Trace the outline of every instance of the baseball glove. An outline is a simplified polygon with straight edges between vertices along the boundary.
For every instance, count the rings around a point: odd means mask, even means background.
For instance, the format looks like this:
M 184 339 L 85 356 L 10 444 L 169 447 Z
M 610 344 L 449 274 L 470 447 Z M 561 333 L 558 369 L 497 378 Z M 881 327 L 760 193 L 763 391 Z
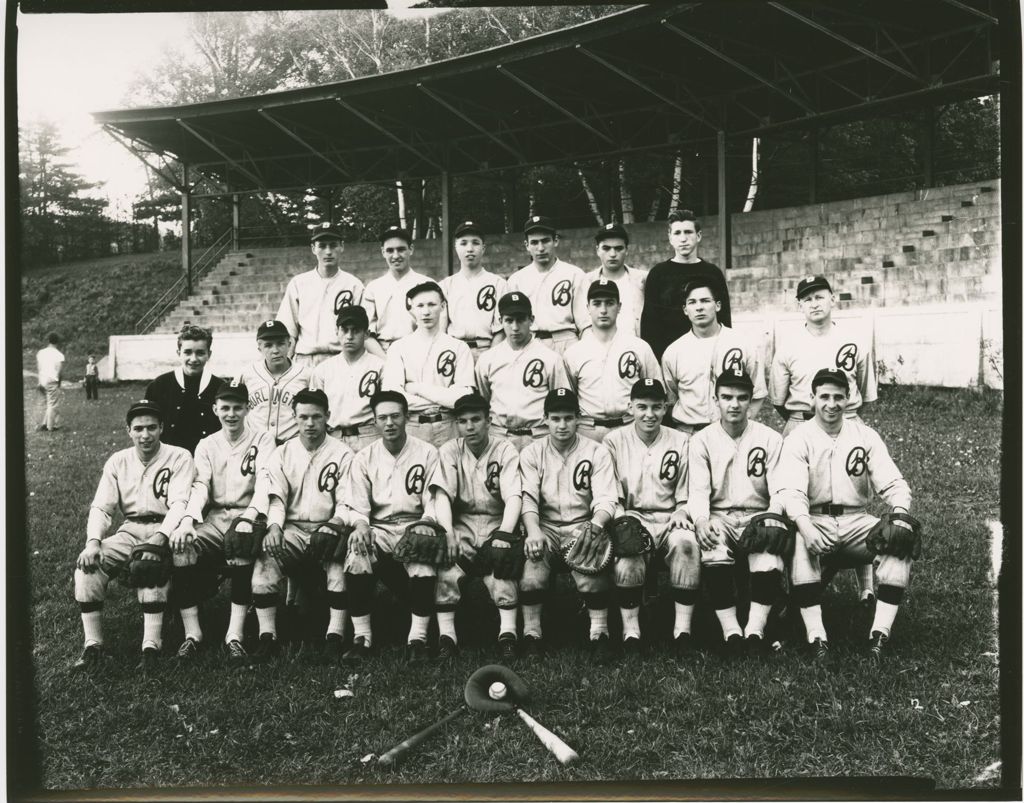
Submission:
M 519 676 L 503 665 L 486 665 L 475 671 L 467 681 L 464 694 L 466 703 L 472 710 L 488 713 L 503 713 L 512 711 L 516 706 L 521 706 L 529 701 L 529 689 Z M 507 696 L 501 700 L 494 700 L 489 695 L 489 688 L 493 682 L 503 682 L 507 688 Z
M 524 537 L 519 533 L 510 533 L 495 528 L 480 548 L 477 553 L 480 570 L 483 574 L 492 574 L 497 579 L 518 580 L 521 576 L 525 561 L 524 550 Z
M 263 539 L 267 531 L 267 517 L 263 514 L 259 514 L 255 520 L 241 516 L 234 518 L 224 536 L 224 553 L 226 559 L 236 559 L 255 560 L 261 551 Z M 240 532 L 237 528 L 242 521 L 249 524 L 252 532 Z
M 795 526 L 783 516 L 769 512 L 763 512 L 752 517 L 741 534 L 737 545 L 739 550 L 746 554 L 768 553 L 778 555 L 787 555 L 792 552 L 795 540 Z
M 396 545 L 393 554 L 395 560 L 405 563 L 422 563 L 436 566 L 444 564 L 447 548 L 447 536 L 443 527 L 434 521 L 427 519 L 421 519 L 407 526 L 401 538 Z
M 918 560 L 922 551 L 922 526 L 920 521 L 910 514 L 891 512 L 883 515 L 867 536 L 866 545 L 871 554 L 888 554 L 898 558 Z
M 611 521 L 608 528 L 613 548 L 614 556 L 619 557 L 631 557 L 652 551 L 654 546 L 653 537 L 640 520 L 632 516 L 621 516 Z
M 574 535 L 561 546 L 560 552 L 565 563 L 574 571 L 588 575 L 598 575 L 609 566 L 613 557 L 612 542 L 603 529 L 588 522 L 579 527 Z
M 312 560 L 319 562 L 343 562 L 346 554 L 348 537 L 353 527 L 328 521 L 319 526 L 311 535 L 310 544 L 307 553 Z
M 123 577 L 124 584 L 132 588 L 153 588 L 163 586 L 169 582 L 171 575 L 173 563 L 172 553 L 168 545 L 162 544 L 143 543 L 135 546 L 130 552 Z M 145 555 L 154 555 L 156 559 L 145 558 Z

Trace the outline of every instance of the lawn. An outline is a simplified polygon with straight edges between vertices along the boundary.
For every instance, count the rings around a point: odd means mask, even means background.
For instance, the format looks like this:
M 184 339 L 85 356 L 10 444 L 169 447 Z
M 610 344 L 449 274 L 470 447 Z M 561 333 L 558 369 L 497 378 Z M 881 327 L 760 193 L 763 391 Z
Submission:
M 372 758 L 459 705 L 465 680 L 475 668 L 495 660 L 490 643 L 498 617 L 477 583 L 469 589 L 458 623 L 464 650 L 451 665 L 406 666 L 400 656 L 405 620 L 392 598 L 383 592 L 375 626 L 383 644 L 379 656 L 356 674 L 287 652 L 271 665 L 232 671 L 217 649 L 206 649 L 196 666 L 180 667 L 168 656 L 155 674 L 144 678 L 135 670 L 142 618 L 134 595 L 115 582 L 105 612 L 106 640 L 115 657 L 102 677 L 77 677 L 67 671 L 81 649 L 81 629 L 72 593 L 72 564 L 84 541 L 84 520 L 102 464 L 110 452 L 128 445 L 122 413 L 141 387 L 102 388 L 100 401 L 87 405 L 81 390 L 67 394 L 62 433 L 26 432 L 26 469 L 37 748 L 43 787 L 50 789 L 151 787 L 599 781 L 910 776 L 947 788 L 996 787 L 999 773 L 976 780 L 999 757 L 1000 711 L 997 640 L 986 521 L 999 518 L 1000 397 L 888 387 L 866 421 L 879 430 L 914 491 L 914 509 L 926 526 L 926 547 L 894 630 L 891 653 L 877 670 L 862 660 L 857 644 L 867 628 L 854 602 L 852 574 L 838 578 L 826 596 L 826 618 L 837 660 L 831 671 L 813 666 L 792 645 L 768 662 L 727 663 L 711 650 L 689 665 L 670 658 L 660 643 L 645 657 L 597 665 L 581 648 L 583 624 L 572 595 L 561 593 L 547 611 L 546 634 L 563 646 L 539 661 L 513 665 L 535 692 L 530 712 L 579 751 L 582 760 L 571 769 L 560 766 L 518 719 L 466 714 L 392 770 L 378 767 Z M 208 646 L 222 640 L 228 603 L 224 590 L 203 612 Z M 645 628 L 663 642 L 670 628 L 671 602 L 662 594 L 645 612 Z M 176 618 L 165 625 L 165 651 L 172 652 L 183 636 Z M 714 618 L 704 611 L 698 633 L 711 642 Z M 27 421 L 34 424 L 38 400 L 26 386 Z M 355 696 L 334 697 L 344 687 Z

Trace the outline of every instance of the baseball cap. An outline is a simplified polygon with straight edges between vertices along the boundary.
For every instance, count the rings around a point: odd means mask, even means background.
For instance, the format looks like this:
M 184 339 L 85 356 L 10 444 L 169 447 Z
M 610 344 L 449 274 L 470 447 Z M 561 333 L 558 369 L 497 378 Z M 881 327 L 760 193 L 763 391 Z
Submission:
M 379 240 L 382 245 L 387 240 L 391 238 L 399 238 L 405 241 L 407 245 L 412 245 L 413 239 L 411 233 L 406 229 L 396 224 L 387 227 L 381 231 Z
M 555 412 L 566 412 L 579 413 L 579 404 L 577 395 L 571 390 L 564 388 L 560 388 L 549 391 L 544 400 L 544 414 Z
M 298 404 L 313 404 L 319 406 L 325 411 L 329 411 L 329 403 L 327 395 L 323 390 L 306 388 L 294 394 L 292 398 L 292 405 L 293 411 Z
M 594 281 L 590 284 L 587 293 L 587 301 L 597 298 L 613 299 L 618 302 L 620 299 L 620 293 L 616 282 L 602 278 Z
M 532 315 L 532 305 L 529 298 L 525 294 L 518 292 L 510 292 L 505 294 L 499 299 L 498 306 L 499 316 L 518 313 L 523 313 L 527 315 Z
M 331 239 L 343 240 L 343 236 L 339 228 L 328 222 L 317 225 L 311 229 L 311 242 L 317 242 L 318 240 Z
M 276 320 L 265 320 L 258 328 L 256 336 L 258 340 L 273 337 L 290 337 L 290 333 L 286 326 L 282 321 Z
M 360 305 L 346 305 L 339 310 L 336 317 L 336 327 L 341 327 L 344 325 L 354 325 L 362 329 L 368 329 L 369 322 L 367 313 L 364 307 Z
M 419 283 L 412 287 L 406 294 L 406 301 L 407 307 L 410 306 L 412 300 L 417 296 L 425 292 L 438 292 L 443 302 L 445 299 L 444 294 L 439 284 L 431 280 L 427 280 Z
M 629 237 L 627 232 L 621 224 L 617 223 L 607 223 L 595 236 L 595 243 L 600 244 L 604 239 L 613 238 L 622 238 L 628 247 L 629 241 Z
M 535 215 L 528 218 L 524 224 L 523 230 L 524 234 L 528 234 L 533 231 L 538 230 L 548 231 L 553 234 L 558 233 L 552 218 L 544 216 Z
M 843 388 L 849 393 L 849 379 L 846 373 L 837 369 L 824 368 L 818 371 L 814 376 L 812 380 L 812 393 L 816 391 L 819 386 L 826 383 L 836 385 Z
M 146 399 L 142 399 L 133 403 L 129 408 L 126 414 L 126 422 L 129 426 L 134 418 L 143 415 L 154 415 L 162 424 L 164 420 L 163 411 L 157 403 Z
M 226 399 L 231 399 L 242 402 L 244 404 L 248 404 L 249 398 L 247 387 L 238 378 L 231 382 L 223 384 L 215 395 L 215 400 Z
M 400 404 L 406 413 L 408 410 L 408 402 L 405 396 L 400 392 L 392 390 L 381 390 L 371 396 L 369 404 L 372 410 L 376 410 L 377 406 L 383 403 L 392 402 Z
M 715 390 L 716 394 L 721 387 L 729 387 L 743 389 L 753 392 L 753 382 L 750 376 L 740 367 L 736 367 L 729 370 L 723 371 L 717 378 L 715 384 Z
M 472 233 L 476 234 L 483 238 L 484 234 L 482 227 L 471 220 L 465 220 L 456 227 L 453 233 L 453 239 L 457 239 L 465 234 Z
M 645 399 L 657 401 L 663 401 L 667 399 L 667 393 L 664 386 L 660 380 L 648 378 L 636 380 L 631 389 L 630 396 L 631 399 Z
M 832 289 L 827 279 L 821 275 L 813 275 L 802 278 L 797 287 L 796 296 L 798 300 L 804 296 L 816 290 L 825 289 L 831 293 Z
M 453 414 L 456 418 L 463 413 L 481 411 L 487 413 L 490 409 L 489 402 L 482 395 L 475 393 L 470 393 L 458 398 L 453 406 Z

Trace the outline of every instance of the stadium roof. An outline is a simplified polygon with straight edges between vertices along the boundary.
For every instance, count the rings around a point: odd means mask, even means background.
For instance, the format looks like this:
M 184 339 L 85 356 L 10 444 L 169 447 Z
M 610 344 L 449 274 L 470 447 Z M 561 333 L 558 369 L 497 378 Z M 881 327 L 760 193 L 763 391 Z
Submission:
M 999 92 L 999 0 L 849 0 L 827 4 L 815 0 L 752 3 L 712 2 L 642 6 L 511 44 L 398 72 L 264 95 L 181 106 L 98 112 L 94 119 L 135 152 L 172 156 L 234 191 L 295 189 L 429 176 L 468 174 L 564 160 L 588 160 L 637 151 L 703 143 L 725 130 L 729 136 L 761 135 L 789 127 L 811 127 Z

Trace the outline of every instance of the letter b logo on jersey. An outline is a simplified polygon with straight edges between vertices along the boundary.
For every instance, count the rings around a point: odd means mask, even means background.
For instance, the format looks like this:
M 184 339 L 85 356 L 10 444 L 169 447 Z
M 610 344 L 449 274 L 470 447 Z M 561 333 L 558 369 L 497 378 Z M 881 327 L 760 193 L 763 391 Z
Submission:
M 766 472 L 766 450 L 762 447 L 754 447 L 748 452 L 747 465 L 747 474 L 749 477 L 760 478 L 765 476 Z
M 451 350 L 445 350 L 439 354 L 436 364 L 436 372 L 442 377 L 450 379 L 454 376 L 455 366 L 455 353 Z
M 576 465 L 573 474 L 573 486 L 578 491 L 589 491 L 591 488 L 591 479 L 593 467 L 591 461 L 584 460 Z
M 363 374 L 358 385 L 358 393 L 361 398 L 368 398 L 372 396 L 377 392 L 379 384 L 379 373 L 371 370 Z
M 849 371 L 855 370 L 858 351 L 855 343 L 849 343 L 844 345 L 837 351 L 835 362 L 838 369 Z
M 542 359 L 531 359 L 525 368 L 523 375 L 523 385 L 530 388 L 539 389 L 545 384 L 544 365 Z
M 618 371 L 620 378 L 628 380 L 634 380 L 639 378 L 640 369 L 638 355 L 632 351 L 626 351 L 620 357 L 618 363 Z
M 722 366 L 723 373 L 731 372 L 736 373 L 742 371 L 743 367 L 742 363 L 743 357 L 742 349 L 737 348 L 731 348 L 726 353 L 723 359 Z
M 485 485 L 486 489 L 493 495 L 498 496 L 500 488 L 499 484 L 500 468 L 500 463 L 493 461 L 488 463 L 487 467 Z
M 319 475 L 318 480 L 318 487 L 321 492 L 326 492 L 331 493 L 337 488 L 339 467 L 337 463 L 331 462 L 324 466 Z
M 496 303 L 496 289 L 494 285 L 486 285 L 480 289 L 477 295 L 476 303 L 479 310 L 490 312 L 494 310 Z
M 344 307 L 353 305 L 353 295 L 351 290 L 342 290 L 335 296 L 333 308 L 335 315 Z
M 255 463 L 258 453 L 258 447 L 255 445 L 251 445 L 241 463 L 240 470 L 242 476 L 253 476 L 255 473 Z
M 659 474 L 659 479 L 665 482 L 675 482 L 679 476 L 680 454 L 674 450 L 670 450 L 665 453 L 662 459 Z
M 553 305 L 565 307 L 569 305 L 572 299 L 571 284 L 571 280 L 562 280 L 556 284 L 552 290 L 551 299 Z
M 168 504 L 168 489 L 171 473 L 170 468 L 163 468 L 158 472 L 154 478 L 152 488 L 155 497 L 163 500 L 165 505 Z
M 858 477 L 863 475 L 867 469 L 869 459 L 865 449 L 862 447 L 856 447 L 850 451 L 846 460 L 846 470 L 849 476 Z
M 425 467 L 421 464 L 416 464 L 409 469 L 405 478 L 405 489 L 407 494 L 422 494 L 425 486 Z

